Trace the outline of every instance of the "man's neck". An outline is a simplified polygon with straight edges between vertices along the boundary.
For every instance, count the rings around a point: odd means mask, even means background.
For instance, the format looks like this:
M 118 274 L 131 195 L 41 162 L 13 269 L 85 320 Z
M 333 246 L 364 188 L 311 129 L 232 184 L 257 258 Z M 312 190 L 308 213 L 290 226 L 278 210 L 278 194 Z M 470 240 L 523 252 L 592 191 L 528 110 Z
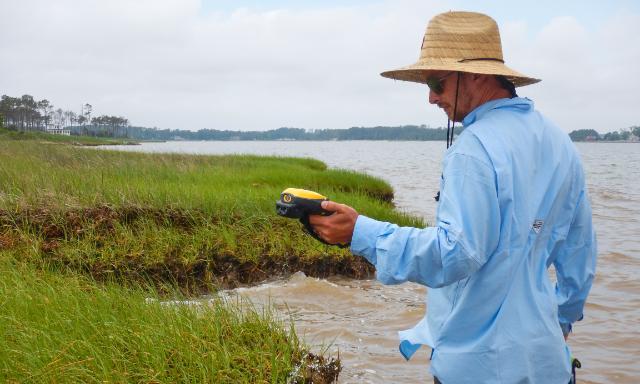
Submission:
M 478 101 L 475 107 L 479 106 L 493 100 L 505 98 L 511 98 L 511 93 L 503 88 L 499 87 L 488 87 L 478 94 Z

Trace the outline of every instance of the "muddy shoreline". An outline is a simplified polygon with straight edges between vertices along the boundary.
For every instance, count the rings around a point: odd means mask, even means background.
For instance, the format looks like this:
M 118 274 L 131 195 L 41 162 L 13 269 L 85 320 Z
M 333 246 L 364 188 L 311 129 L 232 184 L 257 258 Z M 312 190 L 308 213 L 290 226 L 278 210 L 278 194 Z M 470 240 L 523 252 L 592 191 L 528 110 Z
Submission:
M 63 244 L 89 235 L 103 242 L 117 241 L 114 230 L 116 226 L 130 226 L 140 219 L 151 220 L 160 226 L 169 226 L 187 232 L 202 224 L 217 219 L 208 217 L 202 212 L 171 208 L 164 209 L 134 206 L 118 207 L 103 205 L 98 207 L 69 209 L 62 211 L 45 208 L 27 208 L 14 211 L 0 210 L 0 248 L 9 249 L 32 243 L 36 245 L 42 256 L 42 260 L 91 275 L 95 280 L 140 281 L 153 282 L 159 284 L 172 283 L 192 294 L 208 293 L 213 289 L 227 289 L 258 284 L 270 280 L 288 276 L 300 270 L 308 276 L 324 278 L 336 275 L 360 279 L 374 276 L 374 267 L 364 259 L 356 256 L 334 257 L 302 257 L 292 251 L 276 257 L 266 255 L 254 260 L 243 260 L 234 256 L 212 250 L 200 259 L 189 262 L 180 259 L 179 255 L 164 254 L 164 259 L 151 264 L 141 266 L 136 257 L 127 258 L 116 265 L 96 260 L 89 262 L 67 258 L 63 253 Z M 104 244 L 96 243 L 97 253 Z

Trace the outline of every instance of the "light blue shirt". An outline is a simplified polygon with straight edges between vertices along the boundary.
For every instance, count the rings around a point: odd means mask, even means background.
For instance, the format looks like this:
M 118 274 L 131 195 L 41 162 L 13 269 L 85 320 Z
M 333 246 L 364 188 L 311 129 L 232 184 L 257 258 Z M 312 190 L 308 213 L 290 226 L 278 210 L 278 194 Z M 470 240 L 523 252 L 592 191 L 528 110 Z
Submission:
M 594 277 L 596 260 L 596 242 L 582 166 L 576 149 L 566 134 L 535 110 L 532 101 L 522 98 L 492 100 L 478 107 L 466 116 L 463 122 L 465 129 L 445 154 L 435 226 L 422 229 L 398 226 L 359 215 L 351 244 L 351 251 L 368 259 L 376 268 L 376 276 L 383 284 L 397 284 L 410 281 L 429 286 L 426 317 L 413 328 L 399 333 L 401 353 L 408 359 L 423 343 L 433 348 L 431 372 L 444 383 L 514 383 L 567 384 L 570 378 L 570 352 L 563 339 L 563 332 L 568 333 L 572 323 L 581 319 L 584 305 Z M 558 283 L 552 284 L 548 270 L 553 263 Z

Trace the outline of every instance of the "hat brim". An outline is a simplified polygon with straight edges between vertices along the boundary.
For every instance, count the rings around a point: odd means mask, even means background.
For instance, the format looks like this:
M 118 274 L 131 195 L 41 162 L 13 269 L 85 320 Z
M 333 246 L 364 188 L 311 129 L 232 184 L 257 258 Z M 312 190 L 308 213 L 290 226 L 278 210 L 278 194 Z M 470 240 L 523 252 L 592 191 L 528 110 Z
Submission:
M 508 67 L 502 62 L 495 60 L 477 60 L 462 62 L 455 60 L 448 60 L 444 59 L 437 62 L 433 61 L 427 63 L 421 62 L 408 66 L 394 70 L 382 72 L 381 76 L 391 79 L 421 83 L 426 83 L 432 71 L 457 71 L 470 73 L 494 75 L 504 76 L 516 86 L 514 87 L 520 87 L 533 84 L 542 80 L 526 76 Z

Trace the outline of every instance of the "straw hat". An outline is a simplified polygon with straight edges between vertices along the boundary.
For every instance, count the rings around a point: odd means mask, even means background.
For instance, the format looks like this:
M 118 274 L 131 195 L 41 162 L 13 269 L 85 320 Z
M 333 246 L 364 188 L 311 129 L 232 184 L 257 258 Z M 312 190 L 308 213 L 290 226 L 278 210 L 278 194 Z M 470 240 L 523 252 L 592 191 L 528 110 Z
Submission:
M 424 36 L 419 59 L 417 63 L 402 68 L 381 73 L 385 77 L 398 80 L 426 83 L 430 71 L 458 71 L 471 73 L 500 75 L 504 76 L 517 87 L 536 83 L 541 80 L 526 76 L 507 67 L 504 63 L 500 36 L 497 24 L 491 17 L 483 14 L 471 12 L 447 12 L 435 16 L 429 23 Z

